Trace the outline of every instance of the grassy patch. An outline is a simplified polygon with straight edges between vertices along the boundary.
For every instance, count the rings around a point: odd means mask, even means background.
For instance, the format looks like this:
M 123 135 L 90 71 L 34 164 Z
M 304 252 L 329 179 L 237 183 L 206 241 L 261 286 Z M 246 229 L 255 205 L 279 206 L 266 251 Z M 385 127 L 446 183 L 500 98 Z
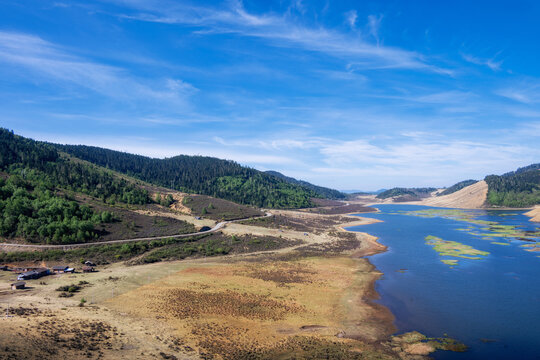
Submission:
M 479 250 L 472 247 L 468 245 L 453 241 L 447 241 L 437 237 L 430 235 L 425 237 L 426 244 L 432 246 L 434 250 L 438 252 L 440 256 L 447 256 L 451 257 L 464 258 L 474 260 L 482 259 L 481 256 L 485 256 L 489 255 L 489 252 Z M 448 265 L 457 265 L 457 260 L 455 260 L 451 263 L 443 261 L 442 262 Z
M 442 259 L 441 262 L 447 265 L 453 266 L 457 265 L 458 260 L 456 259 Z

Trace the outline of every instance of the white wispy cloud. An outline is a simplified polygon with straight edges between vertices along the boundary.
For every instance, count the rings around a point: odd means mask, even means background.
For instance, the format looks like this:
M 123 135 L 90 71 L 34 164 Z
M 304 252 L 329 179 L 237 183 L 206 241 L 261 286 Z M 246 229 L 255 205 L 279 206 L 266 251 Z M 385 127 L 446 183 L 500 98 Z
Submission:
M 358 17 L 357 12 L 356 10 L 351 10 L 345 13 L 345 18 L 347 23 L 350 27 L 351 29 L 355 29 L 356 27 L 356 22 Z
M 518 102 L 526 104 L 536 104 L 540 103 L 540 80 L 535 78 L 525 78 L 516 80 L 506 86 L 499 89 L 494 92 L 499 95 Z
M 502 66 L 503 62 L 502 60 L 497 61 L 495 59 L 498 54 L 494 57 L 486 59 L 480 58 L 469 54 L 463 53 L 461 53 L 462 58 L 466 61 L 477 65 L 486 66 L 492 70 L 495 71 L 500 71 Z
M 485 170 L 494 173 L 502 173 L 523 165 L 537 161 L 540 156 L 540 150 L 523 145 L 515 144 L 500 144 L 454 140 L 440 141 L 409 141 L 384 145 L 378 145 L 362 139 L 331 144 L 325 147 L 321 151 L 325 158 L 326 166 L 314 168 L 313 172 L 341 174 L 341 176 L 357 177 L 376 175 L 381 185 L 408 186 L 422 184 L 434 186 L 448 185 L 464 177 L 471 177 L 481 179 L 486 175 Z
M 375 16 L 377 15 L 369 15 L 368 17 L 368 21 L 367 25 L 369 33 L 371 34 L 376 41 L 378 46 L 380 41 L 379 35 L 379 32 L 381 24 L 383 17 L 383 15 Z
M 178 79 L 167 78 L 159 80 L 151 80 L 139 79 L 132 75 L 124 69 L 92 61 L 72 54 L 62 47 L 32 34 L 0 31 L 0 63 L 20 69 L 11 74 L 26 77 L 30 71 L 32 77 L 36 76 L 54 82 L 58 85 L 74 86 L 79 89 L 86 89 L 113 98 L 125 100 L 143 100 L 148 99 L 175 102 L 185 105 L 185 99 L 197 90 L 194 86 Z
M 130 9 L 131 13 L 117 15 L 129 19 L 150 22 L 189 25 L 201 27 L 198 34 L 229 33 L 262 39 L 275 46 L 300 48 L 305 50 L 319 52 L 351 62 L 356 60 L 357 66 L 366 69 L 376 69 L 393 68 L 414 69 L 451 75 L 453 71 L 433 64 L 423 55 L 419 53 L 389 46 L 379 46 L 379 28 L 383 16 L 369 16 L 368 25 L 369 32 L 376 40 L 375 44 L 365 39 L 322 26 L 316 27 L 305 26 L 284 14 L 267 13 L 263 14 L 256 14 L 248 12 L 240 1 L 228 2 L 229 6 L 219 8 L 198 6 L 169 2 L 161 2 L 130 0 L 124 1 L 111 1 Z M 349 21 L 354 18 L 349 17 Z

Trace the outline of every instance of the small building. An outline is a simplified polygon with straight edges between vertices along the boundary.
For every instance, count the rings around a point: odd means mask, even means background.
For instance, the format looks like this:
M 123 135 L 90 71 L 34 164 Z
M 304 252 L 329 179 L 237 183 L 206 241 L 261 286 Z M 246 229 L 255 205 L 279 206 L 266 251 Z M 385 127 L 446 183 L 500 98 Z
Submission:
M 11 288 L 12 290 L 25 289 L 25 287 L 26 283 L 23 281 L 19 281 L 11 284 Z
M 63 273 L 67 272 L 68 268 L 68 266 L 65 266 L 61 265 L 59 266 L 53 266 L 52 269 L 54 273 Z
M 23 280 L 36 279 L 38 278 L 38 274 L 36 271 L 32 270 L 31 271 L 27 271 L 22 273 L 18 275 L 17 280 Z
M 50 270 L 46 268 L 37 268 L 34 270 L 32 270 L 24 272 L 18 275 L 17 280 L 22 280 L 37 279 L 50 274 Z
M 38 278 L 42 277 L 43 276 L 50 275 L 50 270 L 47 268 L 36 268 L 34 271 L 38 274 Z
M 96 271 L 95 270 L 93 266 L 83 266 L 83 268 L 82 269 L 84 273 L 88 273 Z

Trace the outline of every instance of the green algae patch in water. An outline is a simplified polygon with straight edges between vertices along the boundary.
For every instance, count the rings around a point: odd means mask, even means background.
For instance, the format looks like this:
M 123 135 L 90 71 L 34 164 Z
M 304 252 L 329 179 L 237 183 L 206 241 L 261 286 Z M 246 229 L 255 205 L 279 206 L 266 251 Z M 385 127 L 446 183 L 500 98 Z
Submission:
M 519 246 L 525 248 L 526 251 L 535 252 L 540 251 L 540 243 L 535 243 L 531 244 L 527 244 L 521 245 Z
M 450 241 L 444 240 L 435 236 L 429 235 L 425 237 L 425 243 L 431 246 L 438 252 L 440 256 L 463 258 L 473 260 L 484 259 L 479 256 L 485 256 L 489 255 L 489 252 L 479 250 L 472 247 L 471 246 L 454 241 Z M 441 261 L 446 264 L 452 266 L 457 264 L 457 259 L 446 259 Z
M 504 239 L 510 241 L 514 239 L 525 241 L 536 241 L 540 236 L 540 231 L 536 230 L 523 230 L 522 226 L 512 225 L 504 225 L 496 221 L 481 220 L 477 218 L 486 214 L 473 210 L 447 209 L 425 209 L 414 211 L 402 211 L 401 213 L 405 215 L 428 218 L 438 217 L 468 223 L 468 227 L 457 228 L 456 230 L 464 232 L 469 235 L 479 237 L 483 240 L 487 240 L 492 242 L 492 244 L 503 245 L 510 245 L 507 243 L 500 242 Z M 523 250 L 532 251 L 540 251 L 528 246 Z
M 443 260 L 439 260 L 443 263 L 447 265 L 453 266 L 457 265 L 458 261 L 457 259 L 441 259 Z

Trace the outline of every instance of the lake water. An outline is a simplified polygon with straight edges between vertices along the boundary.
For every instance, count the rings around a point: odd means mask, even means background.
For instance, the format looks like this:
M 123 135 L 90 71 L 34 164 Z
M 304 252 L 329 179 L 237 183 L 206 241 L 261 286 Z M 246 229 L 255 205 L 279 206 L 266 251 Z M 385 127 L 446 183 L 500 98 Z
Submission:
M 409 205 L 378 205 L 379 213 L 363 214 L 358 216 L 380 219 L 382 223 L 347 228 L 368 233 L 378 237 L 380 242 L 388 247 L 388 251 L 370 257 L 370 261 L 384 274 L 376 284 L 376 289 L 382 297 L 378 302 L 388 307 L 396 318 L 395 323 L 400 333 L 415 330 L 431 337 L 449 336 L 465 343 L 470 349 L 464 353 L 438 351 L 432 355 L 437 359 L 540 359 L 540 251 L 529 251 L 540 243 L 540 226 L 529 221 L 522 211 L 467 211 L 440 209 Z M 456 242 L 480 251 L 480 255 L 463 255 L 474 259 L 440 255 L 433 245 L 429 245 L 425 238 L 430 235 L 443 244 L 454 246 Z M 445 259 L 454 261 L 442 263 Z

